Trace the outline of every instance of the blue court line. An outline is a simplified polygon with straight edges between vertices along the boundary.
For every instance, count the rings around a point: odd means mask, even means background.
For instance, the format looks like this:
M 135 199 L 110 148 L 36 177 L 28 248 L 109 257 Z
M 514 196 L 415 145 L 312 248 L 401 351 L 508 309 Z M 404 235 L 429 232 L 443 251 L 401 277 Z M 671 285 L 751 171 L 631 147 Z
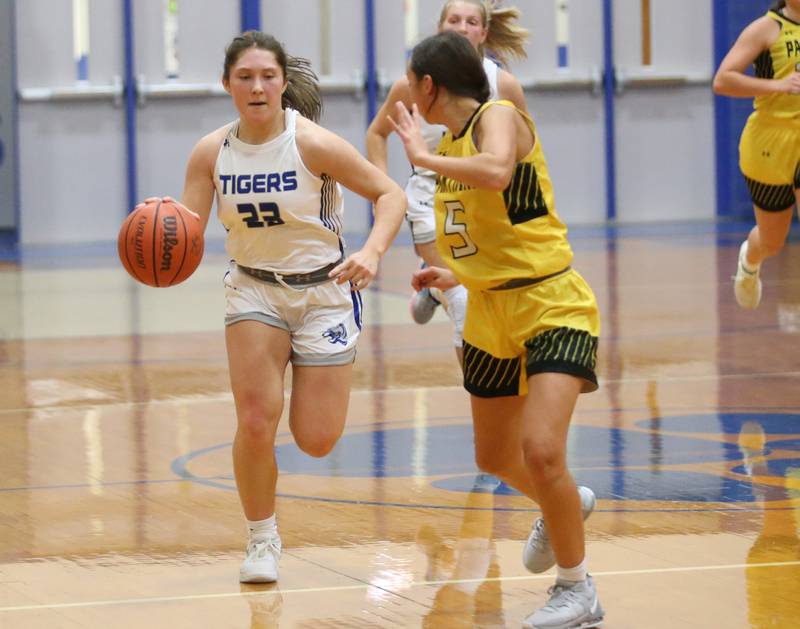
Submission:
M 298 495 L 278 492 L 275 497 L 282 498 L 345 505 L 424 509 L 464 511 L 482 511 L 540 513 L 540 508 L 501 507 L 476 507 L 464 505 L 451 505 L 391 502 L 364 500 L 341 499 Z M 0 488 L 0 493 L 28 491 L 71 489 L 86 489 L 92 487 L 134 486 L 138 485 L 180 483 L 189 481 L 204 484 L 206 480 L 210 481 L 221 476 L 203 478 L 190 475 L 184 478 L 131 481 L 118 481 L 95 484 L 84 483 L 80 484 L 46 485 Z M 595 509 L 595 513 L 672 513 L 742 512 L 787 511 L 800 510 L 800 507 L 717 507 L 699 508 L 695 507 L 644 509 L 622 508 Z M 233 492 L 234 487 L 223 487 Z M 215 484 L 210 486 L 218 488 L 222 485 Z

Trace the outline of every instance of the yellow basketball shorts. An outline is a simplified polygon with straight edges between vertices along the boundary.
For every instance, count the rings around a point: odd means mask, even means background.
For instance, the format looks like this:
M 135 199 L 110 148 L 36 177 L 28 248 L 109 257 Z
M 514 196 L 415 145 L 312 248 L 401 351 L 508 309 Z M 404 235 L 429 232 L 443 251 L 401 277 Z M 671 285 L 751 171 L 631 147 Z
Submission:
M 777 118 L 760 112 L 754 112 L 749 118 L 742 134 L 739 147 L 741 171 L 745 177 L 754 205 L 762 210 L 775 212 L 791 208 L 795 203 L 795 192 L 800 186 L 800 122 L 790 119 Z
M 464 386 L 471 394 L 480 397 L 527 395 L 527 379 L 537 373 L 552 372 L 569 374 L 584 379 L 583 392 L 595 391 L 598 385 L 595 371 L 599 326 L 599 313 L 594 295 L 587 283 L 575 270 L 569 271 L 531 286 L 503 291 L 469 291 L 464 333 Z

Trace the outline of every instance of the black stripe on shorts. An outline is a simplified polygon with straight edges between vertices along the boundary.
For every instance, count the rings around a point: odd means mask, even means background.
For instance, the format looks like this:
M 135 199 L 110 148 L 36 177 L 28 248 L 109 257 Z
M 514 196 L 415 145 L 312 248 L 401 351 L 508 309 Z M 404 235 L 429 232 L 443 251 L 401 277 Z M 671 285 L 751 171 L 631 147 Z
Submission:
M 761 183 L 752 179 L 745 177 L 750 193 L 753 204 L 760 209 L 769 212 L 774 212 L 783 211 L 792 207 L 795 202 L 794 190 L 792 184 L 778 185 L 772 185 Z M 796 169 L 795 176 L 795 186 L 797 186 L 799 173 Z
M 528 352 L 526 363 L 526 373 L 528 377 L 538 373 L 553 372 L 570 374 L 584 379 L 596 385 L 597 381 L 595 370 L 598 339 L 587 331 L 566 327 L 561 327 L 548 330 L 530 339 L 525 342 Z
M 521 367 L 521 360 L 517 357 L 504 359 L 495 357 L 488 353 L 464 341 L 463 351 L 464 387 L 470 393 L 479 397 L 489 397 L 514 396 L 519 394 L 519 382 Z

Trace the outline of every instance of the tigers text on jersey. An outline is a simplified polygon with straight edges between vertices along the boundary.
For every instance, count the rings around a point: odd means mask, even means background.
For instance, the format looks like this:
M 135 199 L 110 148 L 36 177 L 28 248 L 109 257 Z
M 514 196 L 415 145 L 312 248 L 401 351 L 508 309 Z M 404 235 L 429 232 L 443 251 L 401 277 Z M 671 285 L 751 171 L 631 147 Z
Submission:
M 765 79 L 784 79 L 796 71 L 800 71 L 800 25 L 776 11 L 768 11 L 766 15 L 780 24 L 780 33 L 775 42 L 758 56 L 754 63 L 755 77 Z M 800 118 L 800 97 L 793 94 L 780 94 L 777 93 L 755 97 L 754 106 L 757 111 L 777 117 L 784 118 Z
M 295 135 L 297 111 L 286 108 L 285 113 L 285 130 L 267 143 L 256 145 L 247 144 L 238 138 L 238 122 L 231 123 L 217 157 L 214 179 L 218 202 L 218 216 L 228 232 L 226 243 L 227 254 L 240 265 L 286 273 L 305 273 L 325 266 L 338 260 L 342 254 L 343 204 L 341 186 L 328 176 L 317 177 L 306 168 L 298 152 Z
M 461 283 L 470 290 L 486 290 L 513 279 L 544 277 L 563 270 L 571 264 L 572 250 L 566 238 L 566 228 L 555 212 L 551 180 L 533 121 L 509 101 L 495 101 L 480 105 L 460 136 L 454 138 L 449 131 L 439 145 L 438 154 L 452 157 L 467 157 L 478 154 L 473 139 L 473 129 L 482 114 L 491 106 L 511 107 L 525 119 L 534 136 L 534 145 L 530 152 L 516 164 L 510 183 L 505 190 L 497 191 L 470 187 L 454 179 L 442 176 L 438 177 L 435 198 L 437 249 Z
M 427 169 L 415 167 L 405 190 L 407 195 L 413 199 L 432 199 L 434 193 L 436 180 L 436 173 Z M 422 135 L 430 151 L 435 152 L 447 129 L 444 125 L 430 124 L 423 119 L 421 123 L 421 129 Z M 483 66 L 489 83 L 490 91 L 489 100 L 495 100 L 499 98 L 497 84 L 499 69 L 496 63 L 490 59 L 484 57 Z

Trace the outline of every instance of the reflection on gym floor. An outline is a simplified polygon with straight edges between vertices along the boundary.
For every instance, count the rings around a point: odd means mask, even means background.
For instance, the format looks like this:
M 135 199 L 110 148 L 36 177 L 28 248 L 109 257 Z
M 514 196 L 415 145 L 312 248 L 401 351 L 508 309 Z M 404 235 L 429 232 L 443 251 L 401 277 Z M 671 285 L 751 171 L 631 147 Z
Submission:
M 554 574 L 530 575 L 521 564 L 522 544 L 539 512 L 535 505 L 474 466 L 469 404 L 452 351 L 449 321 L 440 311 L 428 325 L 412 324 L 407 308 L 409 274 L 417 263 L 409 245 L 389 251 L 378 283 L 365 292 L 365 332 L 360 342 L 347 429 L 333 453 L 315 460 L 296 449 L 285 422 L 278 429 L 278 516 L 284 547 L 279 584 L 241 587 L 236 580 L 245 531 L 232 477 L 230 451 L 234 420 L 223 341 L 221 280 L 226 259 L 212 250 L 192 279 L 171 290 L 134 285 L 111 254 L 34 256 L 0 267 L 0 551 L 0 627 L 358 627 L 519 627 L 523 618 L 545 602 Z M 797 349 L 800 338 L 800 248 L 793 242 L 764 268 L 764 300 L 757 311 L 742 311 L 734 301 L 730 280 L 742 231 L 697 224 L 641 228 L 572 230 L 577 266 L 596 291 L 604 321 L 599 356 L 600 390 L 579 400 L 570 436 L 570 463 L 578 482 L 594 488 L 599 506 L 587 523 L 588 559 L 607 613 L 607 628 L 800 627 L 800 540 L 800 394 Z

